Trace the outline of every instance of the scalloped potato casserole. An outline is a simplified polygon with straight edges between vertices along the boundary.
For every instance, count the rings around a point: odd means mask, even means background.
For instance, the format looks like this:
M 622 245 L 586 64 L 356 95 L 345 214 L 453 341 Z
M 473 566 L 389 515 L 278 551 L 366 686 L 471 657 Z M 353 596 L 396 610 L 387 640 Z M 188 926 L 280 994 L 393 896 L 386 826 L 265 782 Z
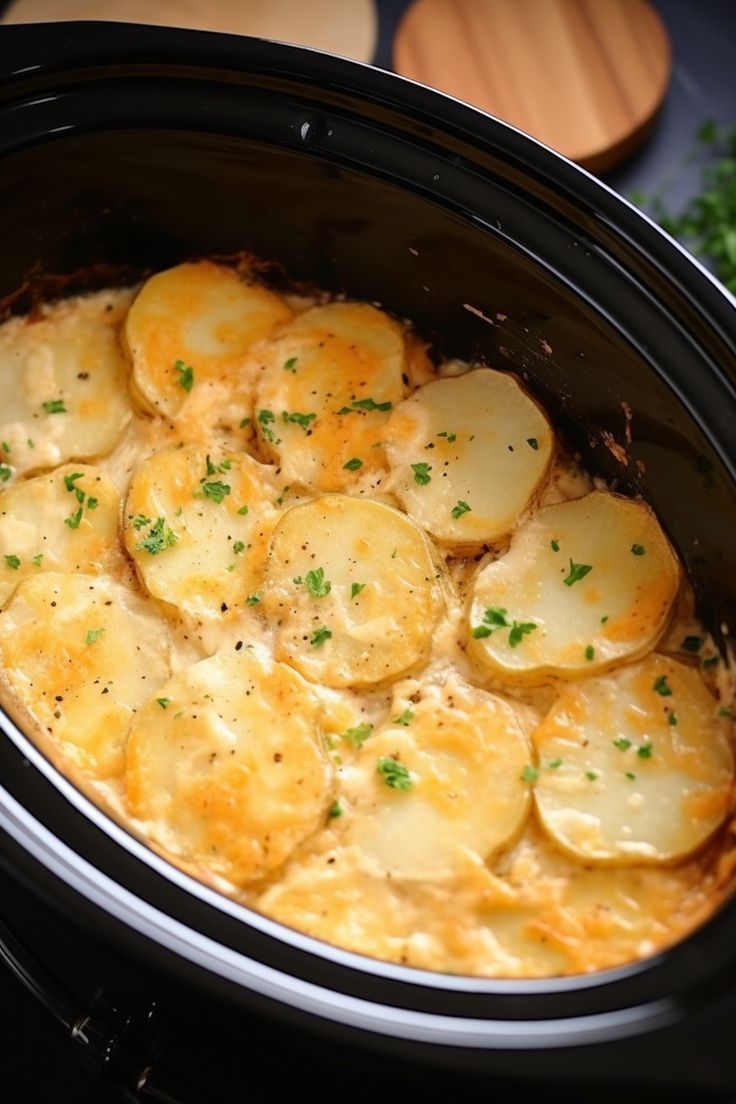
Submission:
M 156 274 L 137 289 L 100 292 L 58 302 L 0 326 L 4 405 L 0 419 L 0 663 L 5 704 L 56 765 L 152 847 L 196 877 L 284 924 L 346 949 L 415 967 L 485 977 L 538 977 L 586 972 L 637 960 L 675 942 L 712 913 L 731 886 L 734 771 L 729 670 L 698 621 L 679 559 L 650 507 L 587 477 L 559 439 L 548 415 L 513 374 L 451 360 L 436 365 L 410 326 L 365 303 L 277 294 L 245 271 L 201 260 Z

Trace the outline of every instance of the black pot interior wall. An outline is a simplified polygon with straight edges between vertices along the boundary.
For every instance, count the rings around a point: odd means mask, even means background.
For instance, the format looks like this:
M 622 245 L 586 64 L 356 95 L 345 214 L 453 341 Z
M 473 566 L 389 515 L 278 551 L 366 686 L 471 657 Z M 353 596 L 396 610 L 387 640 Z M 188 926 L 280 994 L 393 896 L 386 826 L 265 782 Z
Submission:
M 377 302 L 408 319 L 446 351 L 465 357 L 480 355 L 492 364 L 519 372 L 593 471 L 629 492 L 641 491 L 656 507 L 694 577 L 705 617 L 715 631 L 736 609 L 735 545 L 736 489 L 708 440 L 664 379 L 673 365 L 706 378 L 701 350 L 605 256 L 596 240 L 522 194 L 513 180 L 465 174 L 465 208 L 422 195 L 420 155 L 406 143 L 404 180 L 400 186 L 377 173 L 370 176 L 297 141 L 291 149 L 226 135 L 174 129 L 119 129 L 59 136 L 6 156 L 0 186 L 0 236 L 3 242 L 0 296 L 16 291 L 30 271 L 71 275 L 105 262 L 137 273 L 199 255 L 231 254 L 244 249 L 282 264 L 289 277 Z M 435 193 L 442 173 L 452 189 L 450 157 L 433 174 Z

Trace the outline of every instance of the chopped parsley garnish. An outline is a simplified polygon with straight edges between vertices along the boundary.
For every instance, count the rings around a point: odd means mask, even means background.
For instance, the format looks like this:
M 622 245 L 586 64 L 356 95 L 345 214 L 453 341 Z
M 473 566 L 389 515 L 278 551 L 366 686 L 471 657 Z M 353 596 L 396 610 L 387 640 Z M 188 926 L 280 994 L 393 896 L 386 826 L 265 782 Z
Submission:
M 101 628 L 87 630 L 86 641 L 87 645 L 90 645 L 96 642 L 105 631 L 105 627 L 99 627 Z
M 718 713 L 719 716 L 729 718 L 732 716 L 732 711 L 731 707 L 723 706 L 719 708 Z
M 139 514 L 131 517 L 130 515 L 134 529 L 137 531 L 152 523 L 152 519 L 143 514 Z
M 394 718 L 393 723 L 404 726 L 408 726 L 413 719 L 415 715 L 411 708 L 407 707 L 398 717 Z
M 41 553 L 33 556 L 31 561 L 34 566 L 40 567 L 43 559 L 44 554 Z
M 601 624 L 603 624 L 607 623 L 609 619 L 609 615 L 605 615 L 601 617 Z
M 561 766 L 563 762 L 562 758 L 557 758 L 547 762 L 545 765 L 547 769 L 557 769 Z
M 451 509 L 451 515 L 454 519 L 458 519 L 464 514 L 471 511 L 471 507 L 466 501 L 458 500 L 457 504 Z
M 365 587 L 367 585 L 364 583 L 355 583 L 355 582 L 351 584 L 351 599 L 353 599 L 359 595 Z
M 696 635 L 687 635 L 680 644 L 681 649 L 691 653 L 696 653 L 700 650 L 704 643 L 704 638 Z
M 285 423 L 293 423 L 298 425 L 305 430 L 309 429 L 310 423 L 318 416 L 314 413 L 308 413 L 292 412 L 282 411 L 282 418 Z
M 538 626 L 534 623 L 523 623 L 514 621 L 509 635 L 509 645 L 513 648 L 520 644 L 524 636 L 529 634 L 534 631 Z
M 343 466 L 343 470 L 355 471 L 359 470 L 363 466 L 363 462 L 360 458 L 354 457 L 347 461 Z
M 204 496 L 219 504 L 222 503 L 225 497 L 230 494 L 231 490 L 230 486 L 221 481 L 215 481 L 211 482 L 202 482 L 201 487 L 201 492 L 198 492 L 197 497 Z
M 296 366 L 298 358 L 294 356 L 287 359 L 283 366 L 284 370 L 296 373 Z
M 636 777 L 635 773 L 628 771 L 625 774 L 626 778 L 632 781 L 636 779 Z
M 83 513 L 83 509 L 81 505 L 76 512 L 65 519 L 64 522 L 70 529 L 76 529 L 79 527 Z
M 538 450 L 539 447 L 538 440 L 534 437 L 526 439 L 528 445 L 534 450 Z
M 223 460 L 220 464 L 216 465 L 212 462 L 208 454 L 206 457 L 206 472 L 207 476 L 218 474 L 230 470 L 232 466 L 232 462 L 228 459 Z
M 483 617 L 483 621 L 489 628 L 489 633 L 500 627 L 509 627 L 509 623 L 507 619 L 507 610 L 502 608 L 490 607 L 485 610 Z
M 645 555 L 646 551 L 645 547 L 640 544 L 636 543 L 631 546 L 631 552 L 636 556 L 641 556 Z
M 236 554 L 242 554 L 245 549 L 245 543 L 239 540 L 233 544 L 233 552 Z
M 591 661 L 594 659 L 595 651 L 593 645 L 588 645 L 585 650 L 585 657 L 587 661 Z
M 67 412 L 64 399 L 56 399 L 54 400 L 49 400 L 42 403 L 43 408 L 47 414 L 65 413 Z
M 523 769 L 520 776 L 521 781 L 532 783 L 537 781 L 539 773 L 537 769 L 529 764 L 526 764 Z
M 673 692 L 668 683 L 667 675 L 660 675 L 655 681 L 652 688 L 655 692 L 664 697 L 671 696 Z
M 83 473 L 75 472 L 75 473 L 64 475 L 64 481 L 65 487 L 68 492 L 76 492 L 75 482 L 83 476 Z
M 668 724 L 672 726 L 677 725 L 678 721 L 677 714 L 673 711 L 668 712 Z
M 571 558 L 569 560 L 569 573 L 564 580 L 565 585 L 570 586 L 584 578 L 592 569 L 592 565 L 582 564 L 575 564 Z
M 160 697 L 156 699 L 156 700 L 159 705 L 162 709 L 166 709 L 170 703 L 172 699 L 165 697 Z
M 713 655 L 703 660 L 702 666 L 707 669 L 711 669 L 718 664 L 718 655 Z
M 438 437 L 443 437 L 447 439 L 448 443 L 454 443 L 456 440 L 456 433 L 449 433 L 446 431 L 442 431 L 437 434 Z
M 86 502 L 87 509 L 92 510 L 96 509 L 99 503 L 98 499 L 91 496 L 87 498 L 87 504 Z
M 559 540 L 553 538 L 550 542 L 551 549 L 555 552 L 559 552 L 560 546 Z
M 245 604 L 249 606 L 254 606 L 260 603 L 261 599 L 260 594 L 256 593 L 246 597 Z
M 251 423 L 251 419 L 248 417 L 243 417 L 239 423 L 239 428 L 246 428 Z
M 245 505 L 241 507 L 237 511 L 239 515 L 244 516 L 248 514 L 249 510 L 249 509 L 248 505 Z
M 179 374 L 178 384 L 186 391 L 191 392 L 194 382 L 194 372 L 192 367 L 188 365 L 182 360 L 178 358 L 173 366 Z
M 630 740 L 625 737 L 620 737 L 612 741 L 613 745 L 618 749 L 622 751 L 628 750 L 632 745 Z
M 324 577 L 324 569 L 321 567 L 307 572 L 305 579 L 305 584 L 311 597 L 316 598 L 322 598 L 327 596 L 331 590 L 331 582 Z
M 378 759 L 377 764 L 377 772 L 382 778 L 386 785 L 393 789 L 404 791 L 410 790 L 413 784 L 409 771 L 405 766 L 392 757 L 386 756 Z
M 588 769 L 585 773 L 586 773 L 586 778 L 591 781 L 595 781 L 598 777 L 597 773 Z
M 271 410 L 263 409 L 257 414 L 257 419 L 264 437 L 268 442 L 276 444 L 280 443 L 280 439 L 275 436 L 272 426 L 275 422 L 275 415 Z
M 10 446 L 6 441 L 2 441 L 2 447 L 5 452 L 8 453 L 11 451 Z
M 6 464 L 0 462 L 0 480 L 7 481 L 11 477 L 12 473 L 12 468 Z
M 373 725 L 367 722 L 363 722 L 347 729 L 342 738 L 355 747 L 361 747 L 370 735 L 373 730 Z
M 368 398 L 364 399 L 351 401 L 351 407 L 356 410 L 375 411 L 390 411 L 393 407 L 393 403 L 388 401 L 386 402 L 376 403 L 373 398 Z
M 650 742 L 646 744 L 641 746 L 637 749 L 637 753 L 638 757 L 644 759 L 648 759 L 652 757 L 653 751 L 653 746 Z
M 338 802 L 334 802 L 331 806 L 328 813 L 328 817 L 332 819 L 340 817 L 343 813 L 343 810 L 341 806 Z
M 20 558 L 16 555 L 12 554 L 8 555 L 6 554 L 4 558 L 6 563 L 9 568 L 13 570 L 17 570 L 20 566 L 21 562 Z
M 309 643 L 314 647 L 321 647 L 324 643 L 324 642 L 332 637 L 332 631 L 325 627 L 321 627 L 314 631 Z
M 164 517 L 159 517 L 150 530 L 146 538 L 137 544 L 136 548 L 147 552 L 152 555 L 158 554 L 167 548 L 172 547 L 176 544 L 178 539 L 177 535 L 168 525 Z
M 410 465 L 414 473 L 414 482 L 421 486 L 428 485 L 431 481 L 431 477 L 429 473 L 432 469 L 428 463 L 418 463 Z

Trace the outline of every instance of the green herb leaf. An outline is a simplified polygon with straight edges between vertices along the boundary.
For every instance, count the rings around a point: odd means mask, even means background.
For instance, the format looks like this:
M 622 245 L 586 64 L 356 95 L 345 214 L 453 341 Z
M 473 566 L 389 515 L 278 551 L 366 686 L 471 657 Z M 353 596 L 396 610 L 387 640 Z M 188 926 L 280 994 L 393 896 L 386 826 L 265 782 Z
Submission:
M 75 472 L 75 473 L 64 475 L 64 481 L 65 487 L 68 492 L 76 492 L 77 488 L 75 486 L 76 481 L 83 477 L 83 473 Z
M 268 442 L 276 444 L 280 443 L 280 438 L 277 438 L 272 428 L 275 421 L 275 415 L 271 410 L 263 409 L 258 413 L 257 418 L 259 424 L 263 435 Z
M 233 543 L 233 550 L 234 554 L 242 554 L 245 549 L 245 543 L 239 540 Z
M 6 464 L 0 462 L 0 480 L 5 481 L 9 480 L 12 474 L 12 468 Z
M 552 539 L 550 542 L 551 549 L 555 552 L 559 552 L 560 548 L 560 542 L 556 539 Z
M 390 411 L 393 407 L 393 402 L 385 402 L 377 403 L 371 398 L 368 398 L 360 400 L 356 400 L 351 403 L 351 407 L 356 410 L 373 411 Z
M 294 355 L 286 360 L 283 366 L 284 370 L 296 373 L 296 366 L 298 358 Z
M 359 470 L 363 465 L 363 461 L 356 457 L 354 457 L 347 461 L 343 466 L 343 470 L 355 471 Z
M 408 726 L 414 718 L 415 714 L 408 706 L 398 717 L 394 718 L 392 723 L 404 726 Z
M 137 531 L 152 523 L 152 519 L 142 514 L 134 516 L 129 516 L 136 531 Z
M 188 365 L 182 360 L 178 359 L 173 366 L 179 374 L 178 384 L 187 392 L 191 392 L 194 382 L 194 372 L 192 367 Z
M 634 772 L 627 771 L 625 774 L 626 778 L 630 780 L 635 780 L 636 776 Z
M 105 627 L 99 627 L 101 628 L 87 630 L 86 641 L 87 645 L 90 645 L 96 642 L 105 631 Z
M 310 570 L 305 577 L 305 583 L 310 596 L 314 598 L 322 598 L 327 596 L 331 590 L 331 582 L 324 578 L 324 569 L 321 567 L 314 570 Z
M 361 747 L 371 734 L 373 730 L 373 725 L 367 722 L 363 722 L 347 729 L 342 738 L 357 748 Z
M 97 498 L 89 496 L 87 500 L 86 506 L 88 510 L 93 510 L 97 508 L 99 503 Z
M 410 465 L 414 473 L 414 482 L 421 486 L 428 485 L 431 481 L 431 477 L 429 473 L 432 469 L 428 463 L 418 463 Z
M 245 604 L 249 606 L 255 606 L 261 602 L 261 598 L 260 594 L 256 593 L 246 597 Z
M 328 816 L 331 820 L 339 817 L 343 814 L 343 810 L 339 802 L 334 802 L 329 809 Z
M 249 511 L 249 507 L 246 505 L 240 507 L 237 511 L 239 515 L 243 516 L 247 515 Z
M 167 697 L 160 697 L 155 699 L 162 709 L 166 709 L 170 703 L 171 699 Z
M 529 634 L 534 631 L 538 626 L 534 623 L 523 623 L 514 621 L 509 635 L 509 645 L 513 648 L 520 644 L 524 636 Z
M 613 745 L 618 749 L 622 751 L 628 750 L 632 745 L 631 741 L 625 737 L 620 737 L 612 741 Z
M 520 776 L 521 780 L 529 783 L 533 783 L 537 781 L 539 774 L 538 769 L 529 764 L 526 764 L 523 769 Z
M 591 661 L 594 659 L 595 651 L 593 645 L 588 645 L 585 650 L 585 658 L 587 661 Z
M 314 413 L 308 413 L 292 412 L 282 411 L 282 418 L 285 423 L 293 423 L 298 425 L 306 431 L 312 422 L 318 416 Z
M 245 417 L 240 420 L 239 424 L 239 428 L 245 428 L 252 423 L 250 417 Z
M 676 714 L 673 710 L 668 713 L 668 725 L 674 726 L 678 724 L 678 719 Z
M 732 707 L 725 707 L 723 706 L 719 708 L 718 713 L 719 716 L 728 718 L 732 717 Z
M 66 413 L 67 411 L 64 400 L 60 399 L 44 401 L 42 404 L 44 411 L 49 414 Z
M 570 567 L 568 576 L 563 580 L 566 586 L 571 586 L 584 578 L 592 569 L 592 565 L 574 563 L 570 557 L 569 562 Z
M 64 522 L 70 529 L 76 529 L 79 527 L 83 514 L 83 509 L 81 505 L 76 512 L 65 519 Z
M 645 555 L 646 551 L 645 546 L 636 543 L 631 546 L 631 552 L 636 556 L 641 556 Z
M 407 768 L 392 757 L 386 756 L 378 759 L 377 764 L 377 772 L 382 778 L 386 785 L 393 789 L 404 791 L 410 790 L 413 784 L 410 774 Z
M 534 450 L 538 450 L 539 447 L 538 440 L 534 437 L 526 439 L 528 445 Z
M 332 631 L 325 627 L 319 627 L 313 634 L 310 640 L 310 644 L 314 647 L 321 647 L 324 643 L 324 642 L 332 637 Z
M 159 517 L 150 530 L 146 538 L 137 544 L 136 548 L 147 552 L 152 555 L 158 554 L 167 548 L 172 547 L 178 542 L 178 536 L 168 525 L 164 517 Z
M 457 504 L 451 509 L 451 515 L 454 519 L 458 519 L 464 514 L 471 511 L 471 507 L 466 501 L 458 500 Z
M 702 665 L 704 669 L 710 669 L 714 667 L 718 664 L 719 658 L 716 654 L 703 660 Z
M 687 635 L 680 644 L 680 648 L 685 651 L 692 653 L 696 653 L 700 650 L 704 643 L 704 637 L 693 635 Z
M 664 697 L 671 696 L 673 692 L 668 683 L 667 675 L 659 675 L 655 681 L 652 688 L 655 692 Z
M 43 560 L 44 554 L 38 554 L 33 556 L 31 561 L 34 566 L 40 567 Z
M 562 758 L 556 758 L 546 763 L 545 766 L 548 769 L 557 769 L 561 766 L 563 762 Z
M 203 496 L 210 499 L 216 503 L 221 504 L 226 496 L 231 493 L 231 487 L 227 484 L 221 481 L 215 481 L 211 482 L 203 482 L 198 497 Z
M 442 431 L 437 434 L 438 437 L 445 438 L 447 439 L 448 443 L 454 443 L 456 440 L 456 433 L 449 433 L 446 431 Z
M 644 759 L 648 759 L 652 757 L 653 751 L 653 746 L 650 742 L 646 744 L 641 746 L 637 750 L 637 754 L 639 758 Z
M 353 599 L 359 595 L 365 587 L 367 585 L 363 583 L 355 583 L 355 582 L 351 584 L 351 599 Z
M 595 781 L 598 777 L 597 773 L 588 769 L 585 773 L 586 773 L 586 778 L 591 781 Z
M 13 570 L 17 570 L 20 566 L 21 562 L 20 558 L 16 555 L 12 554 L 6 554 L 4 557 L 6 564 L 9 568 Z

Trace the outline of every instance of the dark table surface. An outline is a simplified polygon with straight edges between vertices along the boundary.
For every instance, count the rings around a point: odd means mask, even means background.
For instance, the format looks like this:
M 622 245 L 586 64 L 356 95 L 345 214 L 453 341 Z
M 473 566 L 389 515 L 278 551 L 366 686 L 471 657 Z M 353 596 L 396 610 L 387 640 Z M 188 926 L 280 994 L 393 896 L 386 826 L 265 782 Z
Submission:
M 664 20 L 672 41 L 674 61 L 671 87 L 656 126 L 644 147 L 628 162 L 605 178 L 607 184 L 624 195 L 654 190 L 690 150 L 696 130 L 707 118 L 726 125 L 736 124 L 736 0 L 652 0 Z M 78 1064 L 71 1043 L 10 974 L 0 968 L 0 1053 L 4 1086 L 18 1086 L 4 1097 L 9 1101 L 24 1100 L 55 1104 L 105 1104 L 110 1097 L 104 1086 L 94 1082 Z M 399 17 L 408 4 L 404 0 L 378 0 L 380 23 L 376 64 L 390 69 L 391 42 Z M 698 189 L 699 167 L 694 163 L 679 174 L 667 195 L 675 211 Z M 251 1100 L 266 1099 L 254 1093 L 246 1075 L 243 1086 Z M 330 1085 L 328 1069 L 323 1087 Z

